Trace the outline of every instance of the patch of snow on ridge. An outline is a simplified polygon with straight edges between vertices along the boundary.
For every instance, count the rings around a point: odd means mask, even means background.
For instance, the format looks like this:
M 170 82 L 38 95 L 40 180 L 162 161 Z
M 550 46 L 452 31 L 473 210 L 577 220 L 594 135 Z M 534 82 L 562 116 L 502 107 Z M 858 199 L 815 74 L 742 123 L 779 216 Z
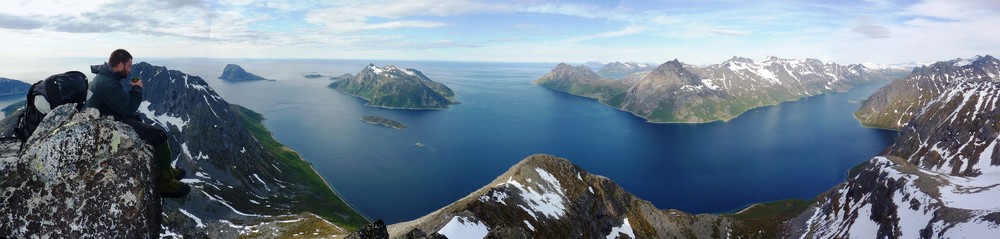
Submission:
M 621 226 L 612 228 L 612 231 L 605 237 L 608 239 L 612 239 L 617 238 L 621 234 L 625 234 L 629 236 L 631 238 L 636 238 L 628 220 L 628 218 L 625 218 L 623 223 Z
M 151 103 L 147 101 L 143 101 L 140 103 L 139 112 L 147 116 L 147 118 L 151 119 L 155 121 L 165 128 L 169 125 L 173 125 L 179 129 L 177 130 L 183 131 L 184 127 L 188 124 L 188 122 L 178 117 L 167 115 L 169 114 L 163 114 L 159 115 L 155 112 L 150 109 Z
M 197 229 L 198 228 L 204 228 L 206 227 L 203 223 L 201 219 L 197 217 L 183 209 L 178 209 L 181 213 L 191 218 L 195 221 Z
M 509 185 L 519 190 L 521 197 L 526 205 L 517 205 L 537 219 L 540 216 L 545 216 L 550 218 L 557 219 L 565 214 L 565 202 L 563 189 L 560 183 L 553 175 L 542 169 L 536 168 L 535 170 L 542 180 L 531 187 L 522 184 L 511 177 L 505 182 L 497 186 Z
M 447 224 L 437 232 L 449 238 L 484 238 L 489 232 L 489 228 L 480 222 L 474 222 L 469 219 L 475 219 L 459 216 L 454 216 Z

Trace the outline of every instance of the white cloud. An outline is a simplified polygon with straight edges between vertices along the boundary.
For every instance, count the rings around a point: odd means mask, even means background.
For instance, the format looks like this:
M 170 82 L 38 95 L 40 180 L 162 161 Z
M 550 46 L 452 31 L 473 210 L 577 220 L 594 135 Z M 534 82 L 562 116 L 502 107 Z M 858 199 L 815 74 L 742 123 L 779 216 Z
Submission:
M 723 29 L 710 29 L 709 32 L 715 34 L 719 35 L 732 36 L 742 36 L 750 34 L 750 32 L 746 31 L 735 30 Z
M 648 27 L 640 26 L 629 26 L 620 30 L 600 33 L 573 39 L 570 39 L 569 42 L 577 42 L 595 39 L 604 38 L 617 37 L 631 35 L 639 34 L 644 32 L 648 30 Z
M 414 16 L 449 16 L 503 10 L 507 7 L 490 4 L 485 2 L 452 0 L 413 0 L 411 1 L 403 1 L 381 2 L 358 4 L 351 4 L 315 10 L 308 13 L 305 20 L 310 23 L 324 25 L 329 30 L 337 32 L 386 29 L 403 28 L 428 28 L 445 26 L 441 23 L 428 21 L 400 21 L 378 22 L 378 19 L 399 19 Z

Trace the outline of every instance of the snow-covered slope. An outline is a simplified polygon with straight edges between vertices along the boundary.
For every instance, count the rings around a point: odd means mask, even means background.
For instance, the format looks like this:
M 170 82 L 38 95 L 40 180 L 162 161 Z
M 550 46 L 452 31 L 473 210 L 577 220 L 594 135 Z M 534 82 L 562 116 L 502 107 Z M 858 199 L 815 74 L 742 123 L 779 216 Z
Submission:
M 998 79 L 1000 75 L 1000 61 L 991 56 L 987 55 L 964 59 L 959 59 L 938 62 L 934 64 L 913 69 L 912 73 L 904 79 L 897 80 L 875 92 L 855 114 L 862 123 L 867 126 L 899 130 L 903 129 L 908 122 L 934 97 L 951 88 L 951 86 L 965 79 Z
M 872 159 L 848 180 L 817 198 L 817 204 L 792 223 L 796 229 L 791 232 L 795 237 L 817 238 L 990 238 L 1000 234 L 1000 163 L 1000 155 L 996 146 L 1000 129 L 1000 108 L 997 101 L 1000 96 L 1000 82 L 979 77 L 961 79 L 953 82 L 919 110 L 895 143 L 880 156 Z

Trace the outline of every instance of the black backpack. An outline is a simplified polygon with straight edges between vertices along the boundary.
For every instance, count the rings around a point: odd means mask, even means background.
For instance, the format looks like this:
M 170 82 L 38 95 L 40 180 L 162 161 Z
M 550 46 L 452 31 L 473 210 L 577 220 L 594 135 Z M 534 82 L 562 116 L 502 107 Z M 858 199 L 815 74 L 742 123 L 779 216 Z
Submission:
M 50 111 L 61 105 L 69 103 L 78 103 L 76 107 L 79 110 L 83 109 L 87 96 L 89 85 L 86 75 L 78 71 L 71 71 L 60 74 L 53 75 L 41 81 L 34 83 L 30 88 L 26 97 L 24 112 L 14 129 L 14 136 L 20 140 L 23 144 L 30 137 L 46 115 L 41 112 L 36 107 L 35 97 L 39 95 L 43 96 L 50 107 Z

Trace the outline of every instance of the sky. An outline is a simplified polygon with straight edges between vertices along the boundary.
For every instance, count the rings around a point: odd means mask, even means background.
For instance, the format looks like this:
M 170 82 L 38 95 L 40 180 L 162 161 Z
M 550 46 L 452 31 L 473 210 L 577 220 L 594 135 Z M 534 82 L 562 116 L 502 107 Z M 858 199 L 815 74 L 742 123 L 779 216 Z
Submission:
M 638 1 L 451 0 L 279 1 L 233 0 L 3 0 L 0 10 L 0 51 L 6 58 L 104 57 L 117 48 L 127 49 L 136 57 L 279 58 L 520 62 L 548 62 L 627 61 L 659 63 L 675 59 L 691 64 L 713 64 L 737 56 L 759 59 L 771 56 L 786 58 L 812 58 L 840 63 L 894 63 L 929 62 L 1000 53 L 1000 0 L 836 0 L 778 1 L 774 0 Z

